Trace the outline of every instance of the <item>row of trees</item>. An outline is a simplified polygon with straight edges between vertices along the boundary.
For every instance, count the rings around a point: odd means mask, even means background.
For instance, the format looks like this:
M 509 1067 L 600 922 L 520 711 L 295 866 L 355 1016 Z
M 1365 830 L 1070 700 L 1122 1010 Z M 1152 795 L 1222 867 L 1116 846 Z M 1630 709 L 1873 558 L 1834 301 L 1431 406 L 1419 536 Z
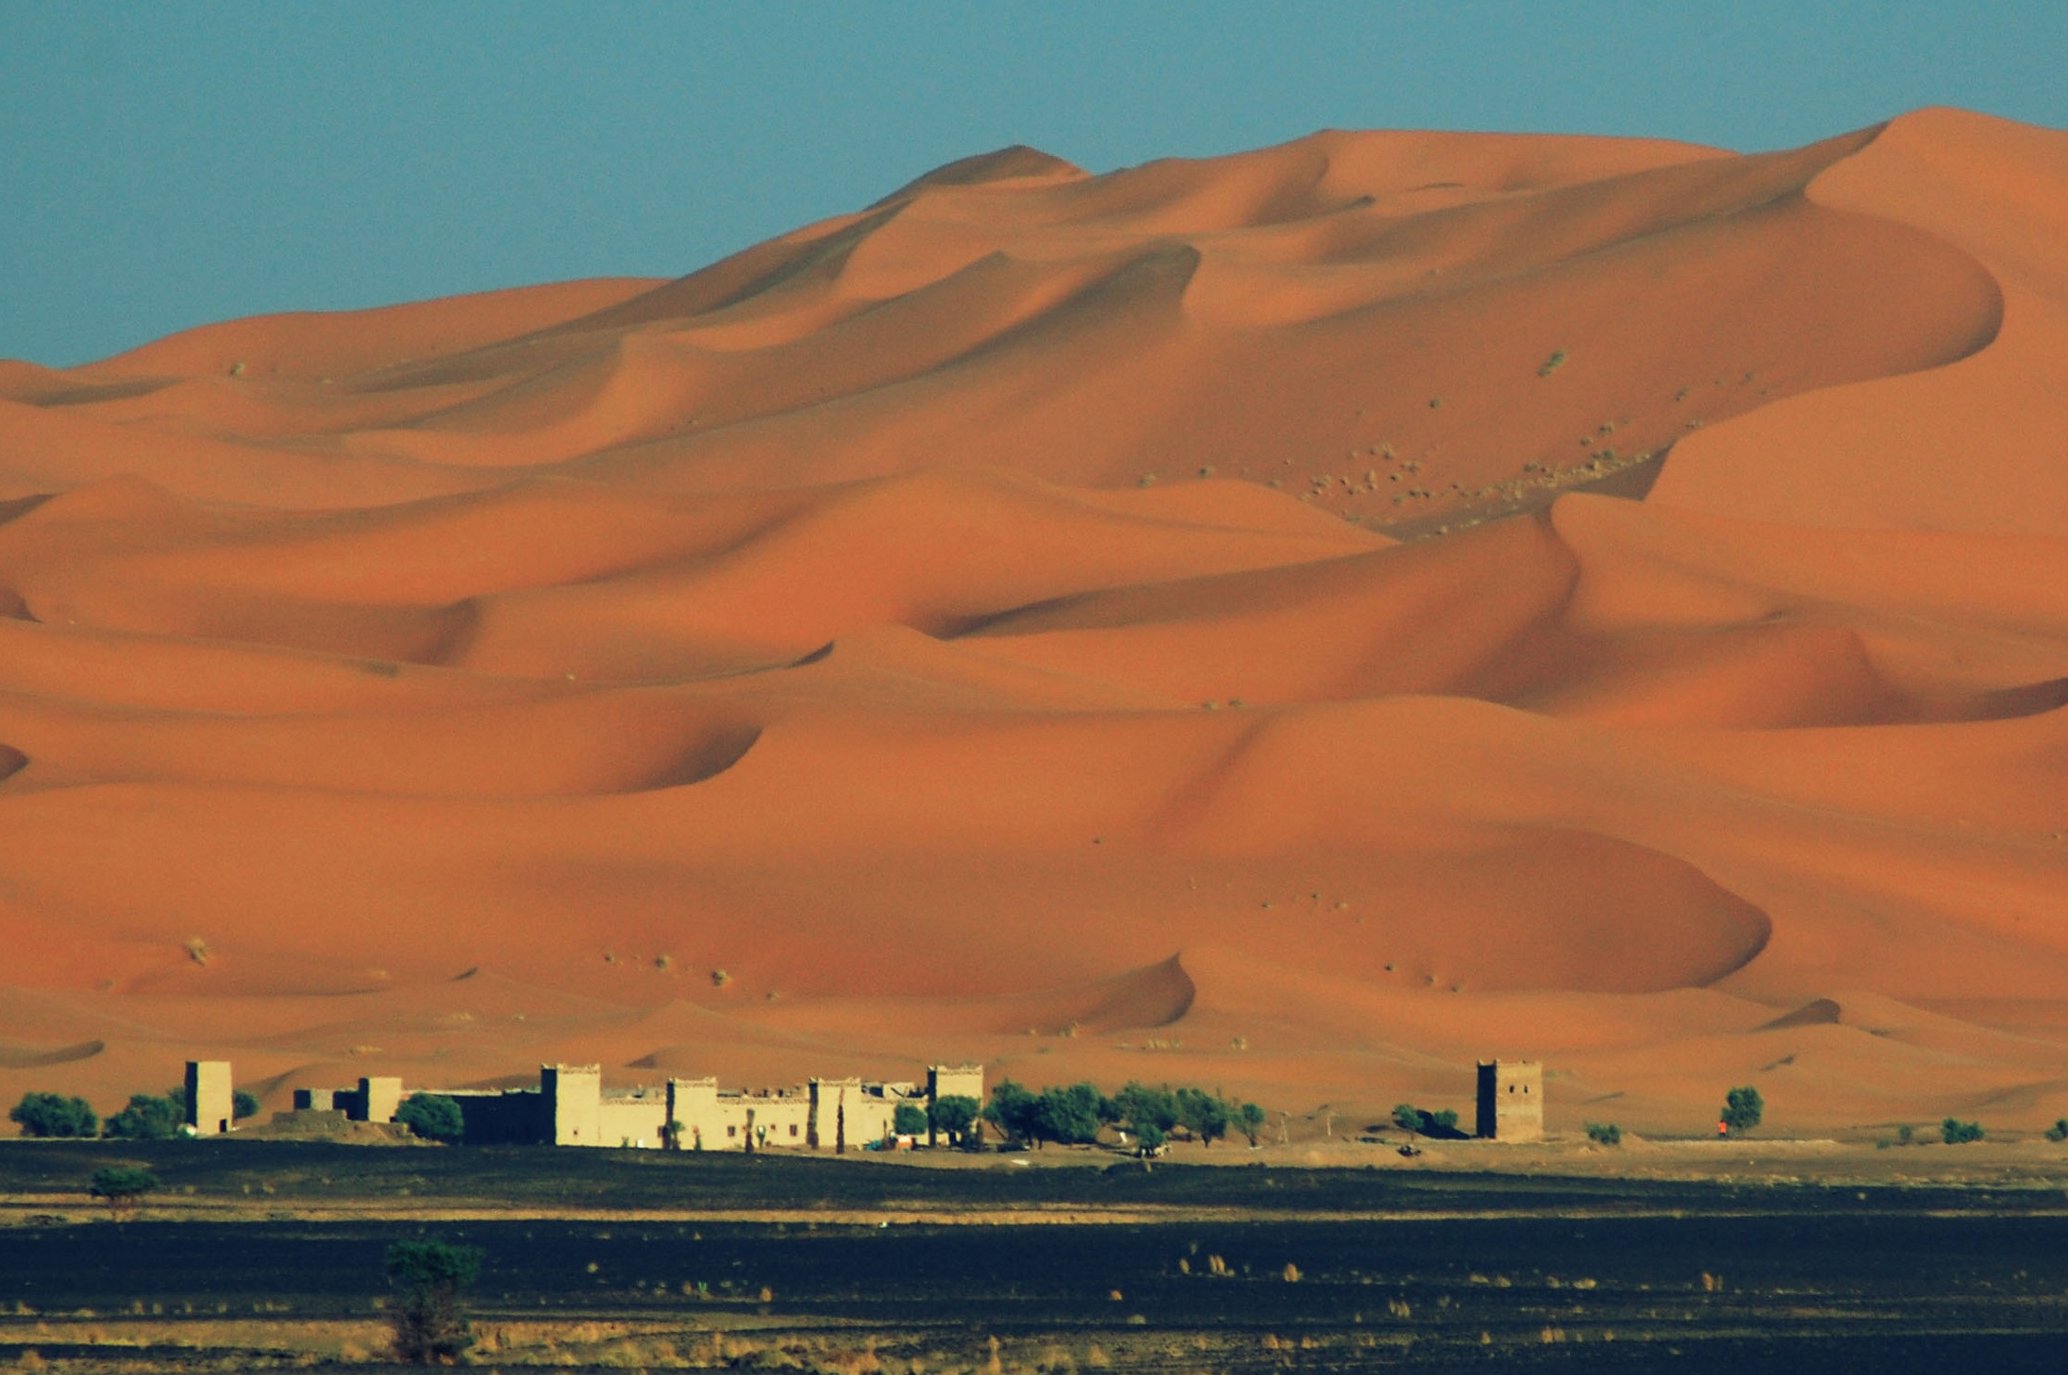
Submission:
M 965 1148 L 974 1144 L 973 1130 L 980 1119 L 981 1106 L 976 1098 L 960 1095 L 943 1095 L 924 1109 L 915 1103 L 901 1103 L 894 1109 L 892 1131 L 899 1136 L 919 1136 L 932 1134 L 947 1138 L 950 1144 Z
M 181 1084 L 160 1095 L 135 1094 L 124 1108 L 102 1121 L 83 1098 L 31 1091 L 8 1114 L 25 1136 L 39 1138 L 116 1138 L 136 1140 L 164 1140 L 180 1135 L 187 1119 L 186 1090 Z M 449 1143 L 461 1140 L 464 1122 L 457 1101 L 445 1095 L 419 1093 L 404 1102 L 395 1119 L 420 1137 Z M 239 1088 L 233 1092 L 233 1114 L 239 1122 L 255 1116 L 261 1107 L 255 1095 Z
M 187 1117 L 186 1089 L 181 1084 L 161 1095 L 135 1094 L 122 1109 L 102 1122 L 84 1099 L 47 1092 L 28 1092 L 11 1111 L 8 1118 L 20 1126 L 24 1136 L 43 1138 L 90 1138 L 99 1136 L 138 1140 L 170 1139 L 180 1134 Z M 260 1110 L 257 1098 L 241 1088 L 233 1093 L 233 1111 L 237 1121 L 249 1118 Z
M 1153 1087 L 1132 1081 L 1110 1098 L 1089 1082 L 1053 1087 L 1036 1094 L 1008 1079 L 998 1085 L 981 1117 L 1011 1139 L 1032 1143 L 1085 1144 L 1096 1140 L 1101 1129 L 1111 1127 L 1129 1131 L 1143 1152 L 1156 1151 L 1180 1126 L 1207 1146 L 1239 1129 L 1254 1146 L 1266 1121 L 1265 1112 L 1254 1103 L 1235 1104 L 1196 1087 Z

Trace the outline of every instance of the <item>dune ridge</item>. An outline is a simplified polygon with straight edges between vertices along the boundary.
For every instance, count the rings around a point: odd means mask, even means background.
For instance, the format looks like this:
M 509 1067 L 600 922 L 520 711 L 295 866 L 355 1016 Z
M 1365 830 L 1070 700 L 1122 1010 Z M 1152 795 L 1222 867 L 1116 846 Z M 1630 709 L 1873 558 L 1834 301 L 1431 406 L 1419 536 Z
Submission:
M 1095 174 L 1023 146 L 977 155 L 676 280 L 612 279 L 203 327 L 73 370 L 0 362 L 0 1080 L 120 1101 L 190 1054 L 228 1055 L 265 1093 L 377 1071 L 451 1084 L 517 1082 L 542 1060 L 601 1060 L 614 1081 L 703 1072 L 748 1084 L 972 1058 L 1025 1081 L 1191 1079 L 1294 1111 L 1462 1100 L 1475 1056 L 1545 1058 L 1555 1127 L 1610 1112 L 1637 1130 L 1701 1130 L 1725 1086 L 1757 1079 L 1777 1120 L 1820 1129 L 1976 1114 L 2068 1115 L 2068 270 L 2068 133 L 1930 109 L 1795 150 L 1749 156 L 1659 141 L 1326 131 L 1272 149 Z

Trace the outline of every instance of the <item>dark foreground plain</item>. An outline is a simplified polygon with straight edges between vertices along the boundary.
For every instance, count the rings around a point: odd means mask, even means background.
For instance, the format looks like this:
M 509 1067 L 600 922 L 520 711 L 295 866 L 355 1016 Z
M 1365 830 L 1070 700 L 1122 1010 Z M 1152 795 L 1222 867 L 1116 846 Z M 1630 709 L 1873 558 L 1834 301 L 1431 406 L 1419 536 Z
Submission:
M 833 1371 L 1214 1371 L 1415 1369 L 1864 1371 L 2057 1368 L 2068 1339 L 2068 1200 L 2059 1189 L 1789 1187 L 1248 1168 L 914 1170 L 855 1162 L 534 1151 L 372 1151 L 330 1147 L 174 1144 L 149 1148 L 22 1146 L 0 1150 L 7 1223 L 0 1243 L 0 1361 L 84 1369 L 370 1368 L 381 1360 L 381 1255 L 393 1240 L 429 1236 L 480 1247 L 485 1261 L 472 1301 L 483 1367 L 804 1369 Z M 167 1185 L 161 1206 L 124 1225 L 99 1219 L 77 1199 L 78 1180 L 116 1156 L 150 1163 Z

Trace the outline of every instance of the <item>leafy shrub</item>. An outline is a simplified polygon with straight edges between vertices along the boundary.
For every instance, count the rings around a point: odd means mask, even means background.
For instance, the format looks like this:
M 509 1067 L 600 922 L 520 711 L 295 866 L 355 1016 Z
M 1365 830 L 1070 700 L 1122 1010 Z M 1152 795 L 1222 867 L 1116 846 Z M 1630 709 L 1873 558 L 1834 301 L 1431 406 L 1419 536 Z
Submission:
M 417 1092 L 403 1102 L 396 1112 L 395 1121 L 407 1127 L 416 1137 L 455 1145 L 464 1138 L 464 1120 L 460 1105 L 449 1096 Z
M 900 1103 L 894 1108 L 892 1130 L 899 1136 L 918 1136 L 926 1134 L 928 1127 L 928 1116 L 924 1109 L 913 1103 Z
M 1423 1135 L 1455 1138 L 1463 1135 L 1458 1129 L 1458 1114 L 1453 1109 L 1433 1110 L 1422 1109 L 1410 1104 L 1400 1104 L 1393 1110 L 1394 1123 L 1404 1130 Z
M 1751 1085 L 1729 1089 L 1720 1119 L 1731 1134 L 1735 1134 L 1757 1128 L 1763 1119 L 1763 1098 L 1758 1089 Z
M 460 1293 L 477 1277 L 482 1253 L 474 1248 L 427 1240 L 392 1243 L 385 1255 L 385 1272 L 393 1298 L 388 1315 L 394 1331 L 394 1355 L 399 1362 L 454 1365 L 474 1341 L 460 1306 Z
M 182 1104 L 168 1097 L 137 1094 L 132 1096 L 125 1108 L 107 1120 L 105 1130 L 107 1136 L 137 1140 L 164 1140 L 178 1136 L 184 1123 Z
M 1962 1122 L 1950 1116 L 1943 1120 L 1940 1130 L 1942 1142 L 1949 1145 L 1970 1143 L 1982 1140 L 1985 1136 L 1985 1130 L 1977 1121 Z
M 101 1168 L 92 1177 L 89 1192 L 91 1196 L 106 1200 L 113 1218 L 119 1221 L 135 1212 L 142 1198 L 161 1187 L 158 1178 L 147 1168 L 117 1165 Z
M 2045 1130 L 2044 1134 L 2046 1139 L 2052 1142 L 2059 1142 L 2068 1141 L 2068 1118 L 2059 1119 L 2050 1127 Z
M 1622 1134 L 1618 1125 L 1611 1123 L 1588 1123 L 1585 1127 L 1586 1135 L 1595 1143 L 1607 1146 L 1619 1146 L 1622 1138 Z
M 1252 1147 L 1259 1145 L 1259 1133 L 1267 1121 L 1265 1111 L 1254 1103 L 1243 1103 L 1237 1111 L 1237 1122 Z
M 85 1100 L 77 1097 L 66 1098 L 50 1092 L 29 1092 L 9 1113 L 10 1120 L 20 1125 L 24 1136 L 45 1138 L 93 1137 L 99 1132 L 99 1119 Z

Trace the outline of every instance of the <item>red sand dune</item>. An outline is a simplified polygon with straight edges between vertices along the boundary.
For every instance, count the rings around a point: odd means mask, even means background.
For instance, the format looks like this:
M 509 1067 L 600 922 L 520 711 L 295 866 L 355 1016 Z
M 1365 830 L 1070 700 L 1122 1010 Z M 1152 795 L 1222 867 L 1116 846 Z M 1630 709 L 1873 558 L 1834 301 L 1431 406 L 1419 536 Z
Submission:
M 974 1057 L 1020 1079 L 1196 1080 L 1293 1110 L 1462 1101 L 1476 1055 L 1544 1058 L 1554 1125 L 1610 1115 L 1642 1130 L 1700 1130 L 1729 1084 L 1758 1081 L 1778 1123 L 1812 1128 L 1979 1114 L 2008 1128 L 2068 1115 L 2068 134 L 1935 109 L 1795 151 L 1746 157 L 1655 141 L 1354 133 L 1095 176 L 1025 148 L 973 158 L 677 281 L 602 281 L 200 328 L 76 370 L 0 366 L 0 1082 L 88 1091 L 107 1108 L 196 1055 L 228 1056 L 265 1093 L 387 1070 L 420 1084 L 507 1083 L 546 1059 L 600 1059 L 619 1082 L 687 1071 L 754 1083 Z

